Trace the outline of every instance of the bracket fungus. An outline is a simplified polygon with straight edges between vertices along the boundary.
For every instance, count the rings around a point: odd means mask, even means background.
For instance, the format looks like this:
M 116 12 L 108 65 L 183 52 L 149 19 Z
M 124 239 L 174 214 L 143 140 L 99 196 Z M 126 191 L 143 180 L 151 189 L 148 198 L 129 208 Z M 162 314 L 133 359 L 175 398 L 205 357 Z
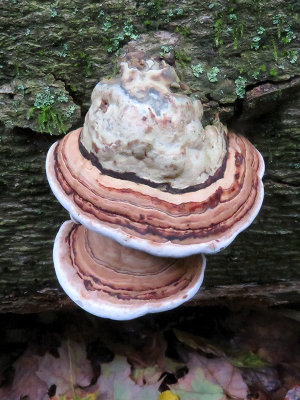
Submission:
M 184 258 L 172 258 L 158 257 L 120 245 L 118 242 L 89 230 L 82 225 L 67 221 L 61 227 L 56 238 L 54 248 L 54 261 L 56 273 L 60 284 L 71 299 L 81 307 L 94 315 L 117 320 L 129 320 L 150 313 L 168 310 L 178 306 L 193 297 L 200 287 L 203 280 L 205 265 L 205 257 L 200 254 Z
M 201 122 L 203 111 L 201 102 L 180 93 L 181 83 L 173 67 L 164 62 L 151 59 L 137 63 L 121 62 L 121 76 L 98 83 L 92 94 L 92 104 L 86 116 L 83 128 L 71 132 L 49 149 L 46 163 L 47 175 L 53 193 L 70 214 L 73 221 L 83 224 L 85 235 L 103 235 L 110 239 L 96 239 L 107 242 L 105 254 L 119 250 L 124 246 L 143 252 L 159 257 L 183 258 L 202 253 L 214 253 L 229 245 L 235 237 L 253 221 L 260 209 L 263 199 L 263 184 L 264 162 L 262 156 L 247 139 L 227 130 L 220 122 L 204 127 Z M 56 238 L 55 266 L 62 265 L 57 254 L 59 246 L 66 243 L 62 238 L 70 228 L 68 224 Z M 199 283 L 203 268 L 201 264 L 196 275 Z M 75 295 L 62 284 L 72 299 Z M 179 304 L 180 300 L 170 300 L 169 304 Z M 150 311 L 143 304 L 143 313 Z M 137 279 L 133 269 L 133 283 Z M 154 284 L 153 293 L 159 288 L 149 279 Z M 138 255 L 138 259 L 151 256 Z M 84 282 L 88 282 L 78 270 Z M 118 300 L 118 304 L 122 309 L 122 301 Z M 160 310 L 172 307 L 161 306 Z M 125 250 L 132 254 L 135 250 Z M 97 287 L 96 291 L 106 291 Z M 64 278 L 70 273 L 64 272 Z M 112 272 L 109 277 L 114 280 Z

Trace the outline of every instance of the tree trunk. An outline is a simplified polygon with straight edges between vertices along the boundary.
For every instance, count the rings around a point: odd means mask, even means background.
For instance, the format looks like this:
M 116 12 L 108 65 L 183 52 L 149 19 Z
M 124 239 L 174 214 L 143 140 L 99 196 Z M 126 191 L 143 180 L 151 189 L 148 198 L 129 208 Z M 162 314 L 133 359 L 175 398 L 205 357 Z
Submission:
M 0 169 L 0 252 L 0 312 L 34 312 L 72 306 L 58 285 L 52 263 L 52 250 L 53 240 L 60 224 L 69 217 L 52 195 L 46 180 L 44 166 L 46 151 L 56 138 L 48 134 L 58 135 L 79 126 L 87 110 L 92 89 L 101 78 L 116 73 L 119 53 L 127 49 L 145 50 L 175 63 L 182 80 L 189 88 L 191 94 L 200 98 L 204 105 L 206 123 L 212 120 L 216 112 L 233 129 L 246 135 L 264 156 L 266 164 L 264 205 L 254 223 L 234 241 L 228 249 L 208 257 L 204 285 L 191 304 L 206 304 L 248 302 L 272 304 L 300 302 L 300 258 L 299 249 L 300 177 L 299 173 L 300 121 L 299 32 L 296 27 L 299 20 L 299 2 L 242 0 L 213 2 L 188 0 L 176 3 L 168 1 L 129 1 L 113 0 L 109 2 L 18 0 L 3 0 L 0 14 L 1 40 L 0 80 L 1 126 Z

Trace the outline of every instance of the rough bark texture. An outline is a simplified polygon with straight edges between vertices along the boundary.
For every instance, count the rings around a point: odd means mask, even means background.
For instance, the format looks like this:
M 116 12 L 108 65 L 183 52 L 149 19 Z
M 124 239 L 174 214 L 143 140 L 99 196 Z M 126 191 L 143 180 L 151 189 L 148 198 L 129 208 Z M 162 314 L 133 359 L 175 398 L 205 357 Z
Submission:
M 251 227 L 239 236 L 227 250 L 209 257 L 204 287 L 199 293 L 193 303 L 210 304 L 218 302 L 264 301 L 268 304 L 299 301 L 300 278 L 299 229 L 300 197 L 299 153 L 300 141 L 299 2 L 243 0 L 229 1 L 196 1 L 188 0 L 176 3 L 162 0 L 142 1 L 129 1 L 113 0 L 105 2 L 89 1 L 34 1 L 4 0 L 1 5 L 0 98 L 1 143 L 0 152 L 0 252 L 0 311 L 31 312 L 72 306 L 57 284 L 52 265 L 52 243 L 59 226 L 68 216 L 51 194 L 45 178 L 44 165 L 46 150 L 55 139 L 48 134 L 59 134 L 79 126 L 88 107 L 91 91 L 100 77 L 116 74 L 118 56 L 130 40 L 129 48 L 148 50 L 175 63 L 183 81 L 189 86 L 189 92 L 204 102 L 206 122 L 211 120 L 216 112 L 235 129 L 245 134 L 263 154 L 266 162 L 265 190 L 266 195 L 262 211 Z

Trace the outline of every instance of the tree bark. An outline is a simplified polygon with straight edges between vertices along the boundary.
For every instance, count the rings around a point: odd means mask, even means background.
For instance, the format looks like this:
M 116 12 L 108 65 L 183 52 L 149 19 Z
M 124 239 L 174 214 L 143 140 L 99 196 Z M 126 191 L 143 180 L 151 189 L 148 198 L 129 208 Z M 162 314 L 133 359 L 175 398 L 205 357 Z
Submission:
M 233 129 L 247 136 L 263 155 L 266 163 L 264 204 L 255 222 L 224 251 L 208 257 L 204 285 L 191 304 L 239 303 L 244 302 L 273 304 L 300 302 L 300 258 L 299 249 L 300 177 L 299 173 L 300 121 L 299 33 L 297 29 L 299 2 L 242 0 L 213 2 L 197 1 L 174 2 L 153 0 L 148 2 L 113 0 L 109 2 L 59 1 L 32 1 L 4 0 L 0 14 L 1 33 L 0 94 L 1 145 L 0 150 L 0 252 L 0 312 L 35 312 L 73 306 L 58 286 L 52 263 L 52 250 L 53 240 L 60 224 L 69 217 L 51 193 L 45 177 L 44 164 L 47 150 L 56 138 L 52 136 L 80 126 L 82 118 L 87 110 L 92 89 L 102 77 L 115 74 L 120 53 L 128 49 L 145 50 L 175 63 L 182 80 L 189 88 L 189 93 L 200 98 L 204 106 L 206 124 L 217 114 Z

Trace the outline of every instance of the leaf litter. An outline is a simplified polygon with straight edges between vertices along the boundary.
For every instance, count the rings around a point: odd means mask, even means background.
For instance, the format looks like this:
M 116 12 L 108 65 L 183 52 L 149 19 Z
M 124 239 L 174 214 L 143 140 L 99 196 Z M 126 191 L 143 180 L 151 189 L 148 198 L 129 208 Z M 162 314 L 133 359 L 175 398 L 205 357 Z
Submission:
M 243 310 L 239 312 L 208 307 L 204 308 L 189 308 L 159 315 L 145 317 L 126 323 L 121 323 L 94 318 L 80 311 L 67 314 L 58 312 L 50 322 L 41 316 L 32 317 L 30 326 L 17 316 L 7 326 L 5 316 L 1 316 L 0 334 L 7 341 L 1 344 L 0 363 L 0 400 L 183 400 L 300 400 L 300 328 L 298 322 L 272 310 Z M 32 332 L 26 336 L 27 346 L 13 358 L 9 358 L 12 347 L 24 346 L 21 332 Z M 20 331 L 20 337 L 14 333 Z M 12 360 L 8 366 L 7 360 Z

